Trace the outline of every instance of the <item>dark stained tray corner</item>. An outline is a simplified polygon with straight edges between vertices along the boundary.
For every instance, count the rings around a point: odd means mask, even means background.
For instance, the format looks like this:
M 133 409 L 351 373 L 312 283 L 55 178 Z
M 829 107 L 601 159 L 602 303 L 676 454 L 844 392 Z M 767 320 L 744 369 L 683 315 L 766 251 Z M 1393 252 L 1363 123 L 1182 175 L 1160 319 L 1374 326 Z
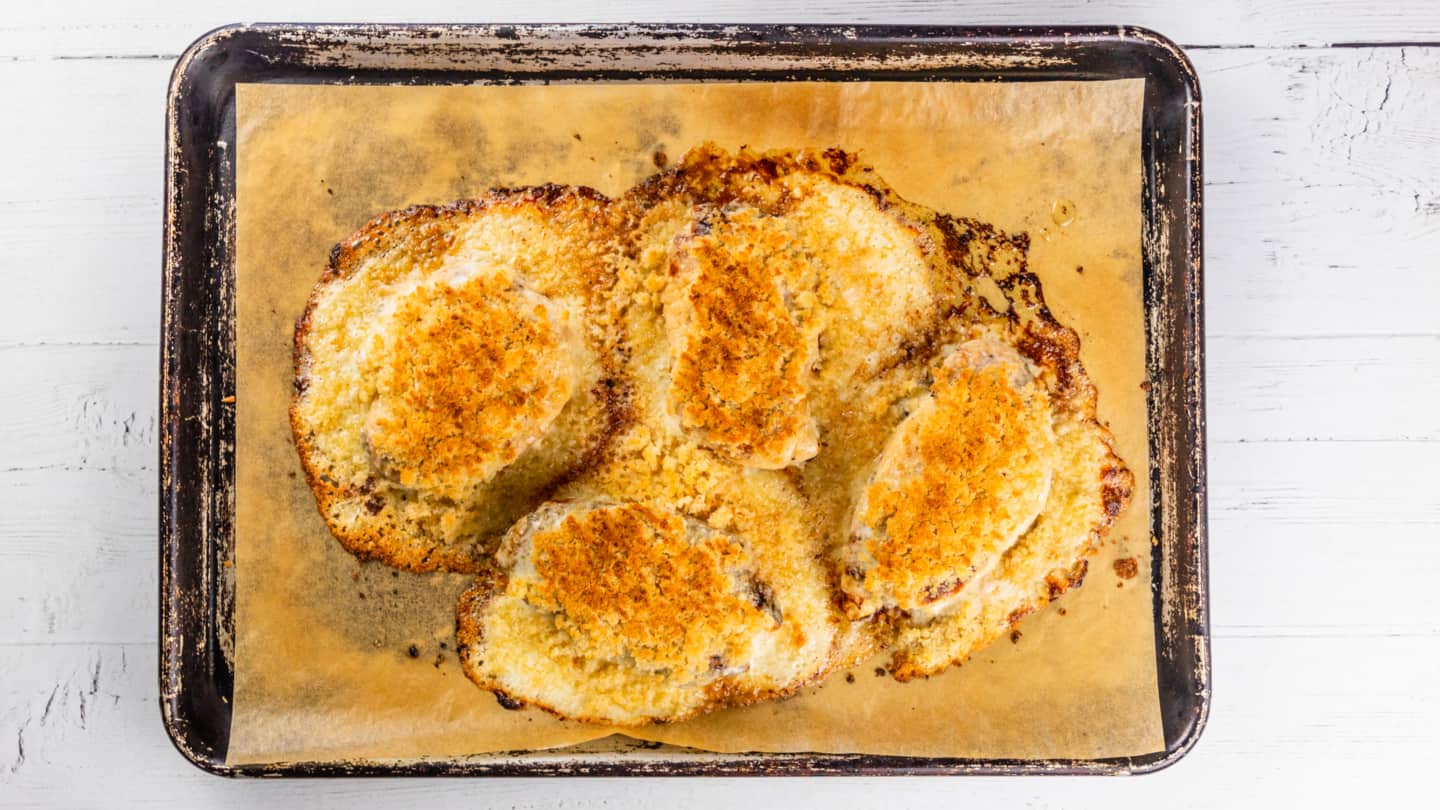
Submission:
M 168 102 L 160 414 L 160 703 L 166 729 L 181 755 L 203 770 L 227 776 L 442 775 L 1028 774 L 1129 774 L 1159 771 L 1189 753 L 1205 726 L 1210 700 L 1202 288 L 1200 92 L 1194 69 L 1176 44 L 1153 32 L 1133 27 L 1014 28 L 696 25 L 257 25 L 220 27 L 194 42 L 177 61 Z M 718 754 L 611 740 L 549 752 L 511 752 L 456 760 L 408 762 L 310 762 L 231 767 L 225 762 L 230 730 L 232 598 L 234 411 L 225 400 L 234 392 L 234 201 L 235 85 L 244 81 L 352 84 L 453 84 L 481 82 L 675 80 L 787 81 L 794 80 L 1035 81 L 1145 78 L 1142 204 L 1153 521 L 1157 674 L 1166 748 L 1155 753 L 1107 760 L 985 760 L 825 754 Z

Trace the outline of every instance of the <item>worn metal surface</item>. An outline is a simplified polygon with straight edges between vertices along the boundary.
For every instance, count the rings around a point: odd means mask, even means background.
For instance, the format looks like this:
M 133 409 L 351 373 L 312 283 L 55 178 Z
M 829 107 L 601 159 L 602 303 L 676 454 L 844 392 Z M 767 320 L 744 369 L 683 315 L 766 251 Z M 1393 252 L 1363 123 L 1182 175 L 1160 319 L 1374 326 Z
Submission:
M 1194 71 L 1177 46 L 1154 33 L 1134 28 L 1019 28 L 756 26 L 378 26 L 255 26 L 221 28 L 193 43 L 175 66 L 168 103 L 160 426 L 160 701 L 167 730 L 179 751 L 198 767 L 222 775 L 589 775 L 1138 773 L 1161 769 L 1187 753 L 1204 727 L 1210 697 L 1205 500 L 1204 381 L 1201 264 L 1200 96 Z M 433 762 L 310 762 L 238 767 L 225 766 L 230 720 L 232 611 L 234 376 L 234 86 L 241 81 L 394 84 L 657 80 L 992 80 L 1021 81 L 1145 78 L 1142 205 L 1152 478 L 1157 665 L 1166 749 L 1151 755 L 1107 760 L 987 760 L 827 754 L 720 754 L 613 739 L 553 751 L 504 753 Z

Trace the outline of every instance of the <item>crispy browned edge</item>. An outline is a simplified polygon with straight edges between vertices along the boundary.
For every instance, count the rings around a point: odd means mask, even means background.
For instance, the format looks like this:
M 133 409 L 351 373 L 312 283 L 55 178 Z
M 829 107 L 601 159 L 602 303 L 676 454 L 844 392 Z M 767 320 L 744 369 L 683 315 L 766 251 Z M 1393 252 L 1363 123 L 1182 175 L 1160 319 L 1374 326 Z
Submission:
M 1080 361 L 1078 333 L 1058 321 L 1045 304 L 1038 277 L 1028 269 L 1029 234 L 1008 234 L 984 222 L 931 211 L 905 200 L 857 156 L 839 148 L 776 153 L 724 153 L 708 145 L 697 150 L 700 157 L 641 181 L 621 197 L 622 213 L 633 223 L 672 194 L 694 201 L 698 196 L 718 192 L 703 201 L 720 205 L 739 197 L 732 183 L 736 176 L 752 173 L 767 182 L 791 172 L 821 173 L 836 182 L 864 191 L 885 211 L 921 233 L 932 225 L 942 237 L 941 249 L 950 268 L 965 273 L 966 279 L 944 279 L 968 287 L 968 282 L 990 274 L 988 269 L 1000 249 L 1012 249 L 1020 257 L 1021 269 L 1007 277 L 994 279 L 1011 304 L 1006 312 L 997 312 L 979 295 L 956 300 L 932 328 L 904 347 L 897 363 L 934 352 L 944 324 L 963 317 L 969 322 L 1004 321 L 1017 337 L 1017 349 L 1033 362 L 1054 372 L 1055 388 L 1051 393 L 1093 427 L 1107 447 L 1108 459 L 1100 477 L 1105 518 L 1091 529 L 1090 542 L 1068 570 L 1050 572 L 1042 600 L 1013 611 L 1006 624 L 975 649 L 984 648 L 1028 615 L 1083 582 L 1089 559 L 1132 494 L 1134 477 L 1115 452 L 1112 434 L 1096 418 L 1097 394 Z M 483 654 L 484 633 L 480 615 L 509 581 L 503 573 L 484 567 L 476 584 L 463 594 L 457 606 L 457 643 L 463 670 L 474 683 L 494 693 L 501 706 L 514 710 L 530 704 L 561 719 L 614 724 L 605 718 L 571 717 L 537 701 L 516 699 L 483 675 L 475 657 Z M 748 692 L 727 690 L 728 678 L 706 687 L 713 699 L 682 716 L 649 718 L 639 725 L 677 722 L 711 711 L 788 697 L 832 674 L 838 667 L 832 665 L 785 689 Z M 897 650 L 887 671 L 900 682 L 933 675 L 963 662 L 963 656 L 935 669 L 920 669 Z M 970 253 L 971 242 L 979 239 L 985 247 L 985 260 L 978 267 Z M 877 616 L 880 623 L 895 623 L 900 616 Z
M 825 670 L 780 689 L 752 690 L 736 689 L 731 677 L 719 679 L 703 687 L 708 699 L 689 712 L 665 717 L 648 717 L 639 722 L 626 723 L 603 717 L 568 715 L 538 700 L 518 698 L 506 692 L 499 684 L 485 676 L 482 670 L 485 638 L 481 616 L 496 596 L 504 592 L 508 584 L 508 574 L 487 565 L 480 573 L 476 583 L 461 595 L 456 607 L 456 625 L 457 653 L 466 676 L 479 687 L 493 693 L 501 707 L 511 710 L 532 706 L 560 719 L 595 724 L 635 727 L 678 722 L 724 708 L 736 708 L 793 696 L 797 692 L 822 680 L 830 671 Z
M 978 651 L 1010 631 L 1022 618 L 1045 606 L 1069 590 L 1080 586 L 1087 572 L 1089 560 L 1133 494 L 1134 476 L 1115 451 L 1113 435 L 1097 418 L 1098 393 L 1080 361 L 1080 340 L 1076 331 L 1060 323 L 1046 305 L 1038 277 L 1028 269 L 1029 234 L 1006 234 L 988 223 L 938 213 L 936 223 L 945 237 L 945 249 L 953 264 L 972 278 L 987 274 L 998 249 L 1010 248 L 1021 258 L 1020 270 L 1004 278 L 994 279 L 1011 305 L 1007 312 L 996 312 L 983 298 L 975 297 L 970 303 L 972 310 L 963 314 L 978 320 L 999 320 L 1008 324 L 1017 338 L 1017 350 L 1034 364 L 1052 371 L 1056 383 L 1050 395 L 1098 435 L 1108 453 L 1100 478 L 1103 519 L 1091 527 L 1089 542 L 1068 569 L 1051 571 L 1046 578 L 1046 589 L 1040 600 L 1012 611 L 1006 622 L 970 652 Z M 933 675 L 964 662 L 966 655 L 941 666 L 927 669 L 915 664 L 900 650 L 893 656 L 889 671 L 900 682 Z M 978 239 L 986 246 L 986 267 L 975 267 L 970 254 L 971 242 Z
M 331 522 L 328 510 L 342 499 L 369 494 L 363 486 L 357 494 L 329 479 L 317 467 L 313 451 L 298 423 L 297 408 L 308 387 L 306 337 L 321 290 L 352 275 L 366 260 L 415 240 L 440 235 L 443 229 L 463 217 L 473 215 L 494 206 L 510 204 L 556 205 L 568 199 L 584 199 L 610 206 L 610 199 L 589 187 L 546 184 L 541 186 L 493 189 L 482 197 L 456 201 L 446 205 L 416 205 L 378 215 L 332 249 L 327 264 L 295 325 L 293 353 L 294 389 L 288 410 L 292 436 L 308 484 L 316 500 L 317 508 L 337 541 L 360 561 L 374 560 L 399 569 L 420 573 L 443 571 L 479 573 L 485 564 L 473 543 L 419 545 L 413 535 L 396 540 L 391 535 L 400 531 L 392 525 L 391 531 L 348 532 Z M 606 407 L 611 413 L 608 433 L 600 438 L 591 455 L 598 453 L 618 429 L 620 404 L 607 392 Z M 373 486 L 373 476 L 365 485 Z
M 803 171 L 824 174 L 836 182 L 867 192 L 886 212 L 905 220 L 900 207 L 905 204 L 868 165 L 861 164 L 856 156 L 838 148 L 797 152 L 757 154 L 743 149 L 738 153 L 727 153 L 707 144 L 692 151 L 680 165 L 646 178 L 627 191 L 617 202 L 626 221 L 621 227 L 624 234 L 633 233 L 633 226 L 647 211 L 674 195 L 695 202 L 700 194 L 707 204 L 723 204 L 735 199 L 733 179 L 751 171 L 767 182 L 787 173 Z M 457 647 L 465 674 L 479 686 L 495 694 L 499 704 L 510 710 L 530 705 L 562 719 L 617 725 L 612 719 L 568 716 L 538 701 L 518 699 L 484 676 L 474 657 L 483 649 L 483 625 L 479 618 L 492 599 L 508 585 L 507 575 L 486 565 L 476 584 L 463 594 L 457 606 Z M 789 697 L 827 677 L 837 669 L 834 663 L 852 664 L 832 651 L 832 664 L 781 689 L 755 690 L 736 689 L 731 678 L 722 678 L 704 687 L 710 700 L 682 715 L 649 718 L 636 726 L 676 722 L 720 709 L 733 708 Z M 696 177 L 697 173 L 712 171 L 718 162 L 726 164 L 711 177 Z M 847 176 L 854 170 L 874 176 L 862 181 Z M 629 257 L 634 259 L 633 245 L 622 236 Z
M 875 173 L 874 168 L 860 162 L 858 156 L 838 148 L 758 153 L 743 148 L 736 153 L 726 152 L 708 142 L 688 153 L 679 165 L 641 180 L 616 201 L 633 217 L 637 217 L 674 195 L 694 201 L 698 196 L 718 189 L 721 194 L 702 198 L 707 204 L 722 205 L 739 197 L 737 189 L 731 182 L 737 175 L 753 173 L 764 182 L 773 181 L 786 174 L 802 172 L 822 174 L 838 183 L 862 190 L 874 198 L 888 212 L 907 204 Z M 855 171 L 867 175 L 863 180 L 852 176 Z
M 687 158 L 680 166 L 645 179 L 620 198 L 622 207 L 634 218 L 673 194 L 692 196 L 696 190 L 719 188 L 721 197 L 705 201 L 721 205 L 738 195 L 730 185 L 736 175 L 753 173 L 765 182 L 797 170 L 823 174 L 835 182 L 866 192 L 882 210 L 921 233 L 933 227 L 939 234 L 946 267 L 965 276 L 936 279 L 943 284 L 953 284 L 951 305 L 930 329 L 922 330 L 893 360 L 898 363 L 933 354 L 947 325 L 955 321 L 1003 323 L 1017 339 L 1017 349 L 1031 361 L 1054 372 L 1055 388 L 1051 394 L 1094 430 L 1106 446 L 1108 458 L 1099 480 L 1105 517 L 1091 529 L 1089 544 L 1066 572 L 1050 572 L 1044 599 L 1011 613 L 1008 623 L 977 649 L 993 642 L 1029 614 L 1083 583 L 1089 560 L 1132 495 L 1135 478 L 1115 452 L 1112 434 L 1096 419 L 1097 394 L 1080 360 L 1080 339 L 1076 332 L 1058 321 L 1045 303 L 1038 277 L 1028 269 L 1029 236 L 1025 233 L 1008 234 L 983 221 L 937 212 L 906 200 L 857 155 L 839 148 L 790 152 L 755 153 L 743 149 L 737 154 L 724 153 L 707 144 L 695 151 L 702 160 Z M 992 277 L 1010 303 L 1008 311 L 997 312 L 981 296 L 969 294 L 971 282 L 985 276 Z M 891 662 L 890 674 L 902 681 L 933 674 L 963 662 L 960 658 L 939 669 L 922 670 L 898 652 Z M 999 250 L 1014 250 L 1020 261 L 1020 270 L 1001 279 L 990 274 Z M 984 259 L 977 264 L 969 250 L 976 240 L 984 247 Z M 881 624 L 894 624 L 901 617 L 881 616 Z M 839 581 L 838 571 L 832 571 L 832 584 Z M 721 162 L 718 172 L 709 163 Z

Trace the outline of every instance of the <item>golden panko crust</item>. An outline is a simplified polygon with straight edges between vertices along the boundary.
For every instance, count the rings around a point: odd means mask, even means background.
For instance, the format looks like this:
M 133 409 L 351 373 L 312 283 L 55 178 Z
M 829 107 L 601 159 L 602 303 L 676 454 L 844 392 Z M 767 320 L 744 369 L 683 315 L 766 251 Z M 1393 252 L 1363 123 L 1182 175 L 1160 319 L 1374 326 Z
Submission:
M 495 570 L 485 573 L 457 607 L 457 636 L 463 669 L 479 685 L 498 694 L 505 705 L 530 704 L 565 718 L 624 725 L 674 721 L 725 705 L 739 705 L 776 696 L 782 692 L 751 677 L 786 644 L 788 619 L 744 538 L 673 511 L 634 502 L 554 501 L 516 524 L 497 551 Z
M 939 215 L 936 220 L 955 271 L 949 282 L 947 304 L 953 314 L 952 326 L 937 333 L 937 342 L 982 335 L 1004 341 L 1025 357 L 1048 394 L 1058 458 L 1039 518 L 1001 557 L 987 576 L 961 590 L 942 614 L 893 617 L 891 676 L 902 681 L 938 674 L 1010 632 L 1014 625 L 1083 581 L 1090 557 L 1132 495 L 1134 476 L 1115 453 L 1111 433 L 1096 419 L 1097 394 L 1081 362 L 1079 338 L 1074 331 L 1058 322 L 1045 304 L 1038 279 L 1027 267 L 1028 238 L 1024 235 L 1007 235 L 979 221 Z
M 808 459 L 816 453 L 817 432 L 805 398 L 816 350 L 816 335 L 797 321 L 791 307 L 814 308 L 814 292 L 787 288 L 804 275 L 803 260 L 782 231 L 760 227 L 758 213 L 749 208 L 729 217 L 718 211 L 697 222 L 678 239 L 662 301 L 673 354 L 669 405 L 683 428 L 697 432 L 703 444 L 744 465 L 776 470 Z
M 574 360 L 570 351 L 568 313 L 555 313 L 545 300 L 517 286 L 512 279 L 500 275 L 476 278 L 459 285 L 441 284 L 422 286 L 398 303 L 382 344 L 385 358 L 375 379 L 376 397 L 371 405 L 364 433 L 365 441 L 382 468 L 403 486 L 431 488 L 451 499 L 465 496 L 470 481 L 484 482 L 513 461 L 558 414 L 571 395 Z
M 901 351 L 936 314 L 935 281 L 945 257 L 938 230 L 911 216 L 911 207 L 852 155 L 837 149 L 771 153 L 727 152 L 709 144 L 689 151 L 679 165 L 638 184 L 617 201 L 627 234 L 615 295 L 625 326 L 641 332 L 662 308 L 669 339 L 654 358 L 635 346 L 634 367 L 665 372 L 669 379 L 653 381 L 654 397 L 638 382 L 637 408 L 668 406 L 703 443 L 736 462 L 770 469 L 802 464 L 818 452 L 824 409 Z
M 779 623 L 763 609 L 768 585 L 740 579 L 749 575 L 749 552 L 737 538 L 689 527 L 681 515 L 637 503 L 567 516 L 557 528 L 539 532 L 530 539 L 537 578 L 520 596 L 537 608 L 557 614 L 556 626 L 601 657 L 613 659 L 628 655 L 640 669 L 667 670 L 679 679 L 700 678 L 707 670 L 721 669 L 744 648 L 749 634 L 774 627 Z
M 529 704 L 567 719 L 625 725 L 676 721 L 720 708 L 783 697 L 881 651 L 899 681 L 932 675 L 958 664 L 1083 579 L 1089 558 L 1129 498 L 1134 481 L 1096 417 L 1096 392 L 1081 362 L 1079 337 L 1053 317 L 1027 264 L 1028 238 L 908 202 L 853 154 L 837 149 L 731 153 L 707 143 L 611 202 L 591 191 L 554 186 L 496 193 L 484 200 L 387 214 L 338 247 L 296 330 L 295 437 L 321 512 L 346 549 L 410 570 L 475 570 L 480 577 L 457 605 L 457 638 L 465 674 L 511 709 Z M 363 372 L 359 387 L 341 385 L 324 357 L 338 357 Z M 383 293 L 384 305 L 340 293 L 359 277 Z
M 887 606 L 908 610 L 934 604 L 962 589 L 973 577 L 986 575 L 999 557 L 1031 523 L 1043 505 L 1055 460 L 1055 444 L 1047 396 L 1023 369 L 1014 368 L 1020 357 L 974 362 L 964 350 L 979 341 L 960 347 L 936 372 L 929 396 L 898 426 L 859 497 L 851 529 L 851 547 L 843 585 L 849 605 L 859 616 Z
M 379 216 L 336 248 L 295 329 L 295 391 L 289 411 L 296 447 L 320 512 L 337 540 L 356 556 L 419 572 L 441 570 L 478 571 L 507 527 L 600 453 L 623 419 L 623 385 L 612 347 L 614 337 L 601 328 L 593 312 L 612 283 L 615 225 L 608 199 L 586 188 L 548 187 L 493 191 L 488 196 L 443 207 L 419 206 Z
M 954 571 L 943 571 L 921 554 L 916 572 L 943 601 L 923 598 L 915 611 L 893 608 L 869 621 L 875 632 L 854 634 L 843 628 L 836 638 L 860 638 L 862 650 L 877 636 L 894 651 L 890 672 L 902 680 L 935 673 L 960 662 L 1082 579 L 1086 560 L 1130 497 L 1133 478 L 1114 452 L 1112 438 L 1095 417 L 1095 393 L 1080 361 L 1078 336 L 1056 320 L 1045 305 L 1037 277 L 1027 269 L 1028 237 L 1006 234 L 982 222 L 941 214 L 904 200 L 869 167 L 842 150 L 731 154 L 707 144 L 688 153 L 677 168 L 640 183 L 620 200 L 629 220 L 629 256 L 646 282 L 659 272 L 675 249 L 666 241 L 677 225 L 753 209 L 762 217 L 791 224 L 804 244 L 823 246 L 805 258 L 825 276 L 846 278 L 840 290 L 816 286 L 823 327 L 805 397 L 819 434 L 817 456 L 792 468 L 809 501 L 812 521 L 832 545 L 835 590 L 844 592 L 846 529 L 857 499 L 855 476 L 873 467 L 906 415 L 906 403 L 925 393 L 952 347 L 977 339 L 1002 343 L 1018 352 L 1034 375 L 1024 433 L 1042 446 L 1019 456 L 1052 456 L 1050 475 L 1032 474 L 1028 501 L 1043 501 L 1038 519 L 1030 526 L 1026 509 L 1017 509 L 1009 523 L 1026 531 L 995 536 L 985 548 L 989 575 L 979 577 L 962 554 Z M 876 264 L 875 256 L 914 256 L 870 277 L 836 274 L 835 268 Z M 823 250 L 825 245 L 884 243 L 862 263 Z M 626 286 L 623 273 L 616 292 L 634 291 L 627 304 L 645 300 L 646 283 Z M 924 293 L 900 298 L 892 292 L 909 290 L 915 278 L 923 278 Z M 901 238 L 871 239 L 889 226 L 902 233 Z M 903 566 L 891 565 L 892 575 L 917 581 Z M 816 208 L 845 212 L 841 217 L 814 216 Z M 883 327 L 856 330 L 868 315 Z M 645 383 L 637 380 L 637 402 L 646 401 Z M 846 308 L 847 294 L 863 306 Z

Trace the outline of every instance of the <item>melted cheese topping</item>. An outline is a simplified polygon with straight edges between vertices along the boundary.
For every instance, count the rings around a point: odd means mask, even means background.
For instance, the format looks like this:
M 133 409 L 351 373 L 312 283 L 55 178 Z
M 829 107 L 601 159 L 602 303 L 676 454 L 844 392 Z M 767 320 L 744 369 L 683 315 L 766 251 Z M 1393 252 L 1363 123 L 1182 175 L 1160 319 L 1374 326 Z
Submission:
M 949 356 L 937 373 L 930 393 L 896 430 L 855 506 L 846 590 L 863 615 L 888 607 L 933 610 L 976 577 L 985 574 L 1030 526 L 1044 505 L 1056 459 L 1055 441 L 1047 395 L 1025 370 L 1023 359 L 1005 344 L 967 344 Z
M 668 672 L 677 682 L 696 680 L 741 664 L 753 634 L 778 626 L 776 619 L 763 609 L 765 587 L 751 580 L 749 552 L 738 539 L 687 521 L 677 514 L 634 503 L 569 514 L 554 528 L 535 533 L 530 540 L 535 579 L 515 579 L 511 592 L 535 607 L 555 614 L 555 627 L 569 636 L 576 654 L 595 660 L 631 659 L 637 669 Z
M 1093 417 L 1093 394 L 1079 369 L 1074 335 L 1049 324 L 1040 297 L 987 275 L 1024 270 L 1024 242 L 981 230 L 954 239 L 963 224 L 907 204 L 843 154 L 729 155 L 708 146 L 687 156 L 683 170 L 641 185 L 623 201 L 624 245 L 597 327 L 614 336 L 625 376 L 625 425 L 597 461 L 566 481 L 508 532 L 489 569 L 460 602 L 457 637 L 466 674 L 483 687 L 572 719 L 625 725 L 682 720 L 704 711 L 782 696 L 883 648 L 893 651 L 889 672 L 905 680 L 952 666 L 1077 579 L 1090 543 L 1119 508 L 1128 480 Z M 996 317 L 973 292 L 984 280 L 1015 310 Z
M 483 200 L 442 208 L 417 207 L 379 217 L 338 247 L 298 329 L 297 387 L 291 410 L 292 429 L 318 506 L 335 537 L 356 555 L 410 570 L 478 570 L 511 524 L 544 501 L 555 485 L 585 464 L 614 433 L 619 370 L 595 311 L 596 299 L 613 279 L 610 254 L 617 241 L 608 202 L 574 190 L 545 188 L 496 193 Z
M 420 285 L 397 303 L 378 339 L 380 365 L 375 377 L 376 396 L 369 408 L 364 438 L 381 469 L 405 487 L 425 487 L 453 499 L 490 480 L 501 469 L 510 464 L 549 427 L 573 393 L 575 370 L 574 332 L 566 312 L 502 274 L 478 274 L 454 284 L 445 282 Z
M 814 275 L 803 249 L 780 228 L 769 224 L 752 209 L 745 209 L 732 217 L 716 216 L 698 223 L 694 231 L 681 237 L 669 271 L 672 278 L 663 295 L 665 323 L 673 352 L 669 408 L 684 429 L 696 432 L 703 443 L 742 464 L 774 470 L 813 457 L 817 450 L 818 432 L 806 402 L 807 384 L 816 353 L 815 292 L 791 287 Z
M 927 240 L 915 227 L 880 205 L 866 191 L 819 177 L 801 176 L 793 180 L 792 206 L 783 217 L 814 257 L 819 277 L 816 289 L 823 317 L 820 342 L 821 364 L 817 385 L 848 398 L 857 374 L 868 376 L 922 325 L 936 316 Z
M 821 670 L 832 641 L 824 574 L 792 513 L 767 514 L 769 524 L 791 540 L 766 547 L 764 533 L 726 529 L 718 511 L 705 521 L 659 506 L 594 498 L 547 502 L 510 529 L 496 554 L 497 574 L 483 579 L 463 597 L 458 611 L 460 654 L 468 675 L 482 686 L 571 718 L 624 725 L 679 719 L 728 703 L 745 703 L 794 690 Z M 765 509 L 766 493 L 781 495 L 771 472 L 751 471 L 762 480 L 734 505 L 743 516 L 746 502 Z

